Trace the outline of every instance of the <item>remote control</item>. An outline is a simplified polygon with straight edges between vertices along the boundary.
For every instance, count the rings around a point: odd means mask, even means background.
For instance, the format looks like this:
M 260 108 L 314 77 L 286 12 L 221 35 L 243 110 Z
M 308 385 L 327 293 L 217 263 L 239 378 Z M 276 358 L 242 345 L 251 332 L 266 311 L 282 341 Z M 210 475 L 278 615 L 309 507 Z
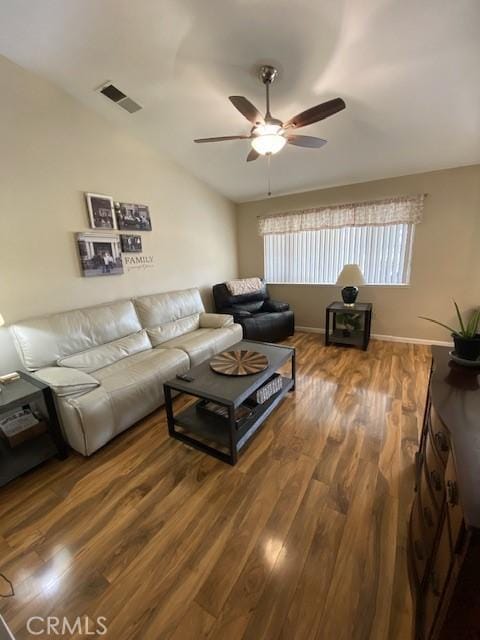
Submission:
M 177 378 L 183 381 L 190 382 L 191 382 L 195 379 L 193 377 L 187 374 L 177 374 L 176 377 Z

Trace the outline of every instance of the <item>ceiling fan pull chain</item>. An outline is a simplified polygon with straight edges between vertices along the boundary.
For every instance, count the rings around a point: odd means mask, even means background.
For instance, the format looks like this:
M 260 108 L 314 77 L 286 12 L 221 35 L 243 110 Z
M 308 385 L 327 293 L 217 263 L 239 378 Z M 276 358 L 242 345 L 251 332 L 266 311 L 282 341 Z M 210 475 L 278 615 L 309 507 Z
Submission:
M 271 164 L 270 166 L 271 160 L 271 154 L 267 154 L 267 174 L 268 190 L 268 194 L 269 198 L 272 195 L 271 190 Z

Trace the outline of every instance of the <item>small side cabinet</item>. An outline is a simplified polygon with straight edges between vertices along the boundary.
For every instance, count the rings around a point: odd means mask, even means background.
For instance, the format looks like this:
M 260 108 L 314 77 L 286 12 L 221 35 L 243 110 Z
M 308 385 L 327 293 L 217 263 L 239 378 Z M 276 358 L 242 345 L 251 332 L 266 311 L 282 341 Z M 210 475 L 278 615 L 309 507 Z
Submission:
M 434 347 L 428 394 L 419 450 L 416 456 L 416 489 L 410 517 L 408 553 L 409 571 L 415 612 L 413 633 L 415 640 L 469 640 L 480 637 L 480 368 L 476 370 L 465 369 L 449 361 L 448 348 Z
M 62 459 L 67 456 L 67 448 L 63 437 L 56 410 L 52 390 L 45 384 L 38 379 L 25 372 L 19 372 L 20 378 L 4 387 L 0 395 L 0 418 L 13 410 L 32 404 L 40 405 L 40 412 L 48 427 L 45 432 L 13 448 L 8 445 L 4 439 L 0 437 L 0 487 L 54 456 Z

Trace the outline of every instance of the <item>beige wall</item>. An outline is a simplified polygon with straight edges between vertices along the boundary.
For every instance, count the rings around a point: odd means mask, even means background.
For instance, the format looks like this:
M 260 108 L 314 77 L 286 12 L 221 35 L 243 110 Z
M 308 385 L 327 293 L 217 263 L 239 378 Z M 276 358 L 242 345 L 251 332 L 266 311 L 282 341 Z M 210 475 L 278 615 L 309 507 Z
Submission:
M 263 240 L 257 235 L 256 218 L 260 215 L 313 206 L 373 199 L 399 195 L 422 193 L 427 194 L 423 223 L 417 225 L 414 240 L 411 285 L 402 287 L 368 286 L 361 289 L 358 301 L 372 301 L 374 305 L 373 333 L 385 335 L 445 341 L 449 339 L 447 331 L 418 319 L 418 315 L 432 316 L 448 323 L 455 322 L 451 298 L 455 298 L 461 307 L 469 308 L 480 305 L 480 275 L 479 260 L 480 238 L 480 165 L 401 177 L 308 192 L 242 204 L 237 206 L 237 218 L 240 274 L 244 276 L 263 274 Z M 297 325 L 324 329 L 325 306 L 339 297 L 339 288 L 332 286 L 306 285 L 272 285 L 270 289 L 272 297 L 290 302 L 295 312 Z
M 0 169 L 0 311 L 8 323 L 29 316 L 89 305 L 124 297 L 193 286 L 201 287 L 208 301 L 208 292 L 212 284 L 235 276 L 237 271 L 235 212 L 234 205 L 182 169 L 84 107 L 59 89 L 0 57 L 0 78 L 2 90 L 0 105 L 0 134 L 1 146 Z M 74 232 L 89 230 L 83 191 L 107 194 L 120 201 L 145 203 L 150 206 L 153 232 L 142 232 L 144 255 L 154 256 L 154 268 L 133 271 L 120 276 L 85 278 L 81 276 Z M 8 333 L 4 328 L 0 333 L 0 372 L 11 369 L 16 363 Z

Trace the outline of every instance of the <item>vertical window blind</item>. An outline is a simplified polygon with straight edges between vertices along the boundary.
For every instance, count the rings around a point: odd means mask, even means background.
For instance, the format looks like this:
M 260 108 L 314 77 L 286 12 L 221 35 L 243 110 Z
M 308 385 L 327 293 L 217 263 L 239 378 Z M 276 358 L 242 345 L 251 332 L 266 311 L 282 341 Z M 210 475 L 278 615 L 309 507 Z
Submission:
M 367 284 L 400 285 L 409 283 L 413 241 L 415 225 L 422 220 L 424 195 L 393 198 L 388 200 L 340 205 L 267 216 L 259 218 L 259 233 L 264 239 L 264 272 L 267 282 L 278 283 L 334 284 L 344 264 L 359 264 Z
M 410 275 L 411 252 L 415 225 L 409 224 L 394 225 L 363 227 L 348 227 L 281 234 L 264 235 L 264 269 L 267 282 L 278 283 L 334 284 L 340 272 L 345 264 L 359 264 L 367 284 L 408 284 Z

